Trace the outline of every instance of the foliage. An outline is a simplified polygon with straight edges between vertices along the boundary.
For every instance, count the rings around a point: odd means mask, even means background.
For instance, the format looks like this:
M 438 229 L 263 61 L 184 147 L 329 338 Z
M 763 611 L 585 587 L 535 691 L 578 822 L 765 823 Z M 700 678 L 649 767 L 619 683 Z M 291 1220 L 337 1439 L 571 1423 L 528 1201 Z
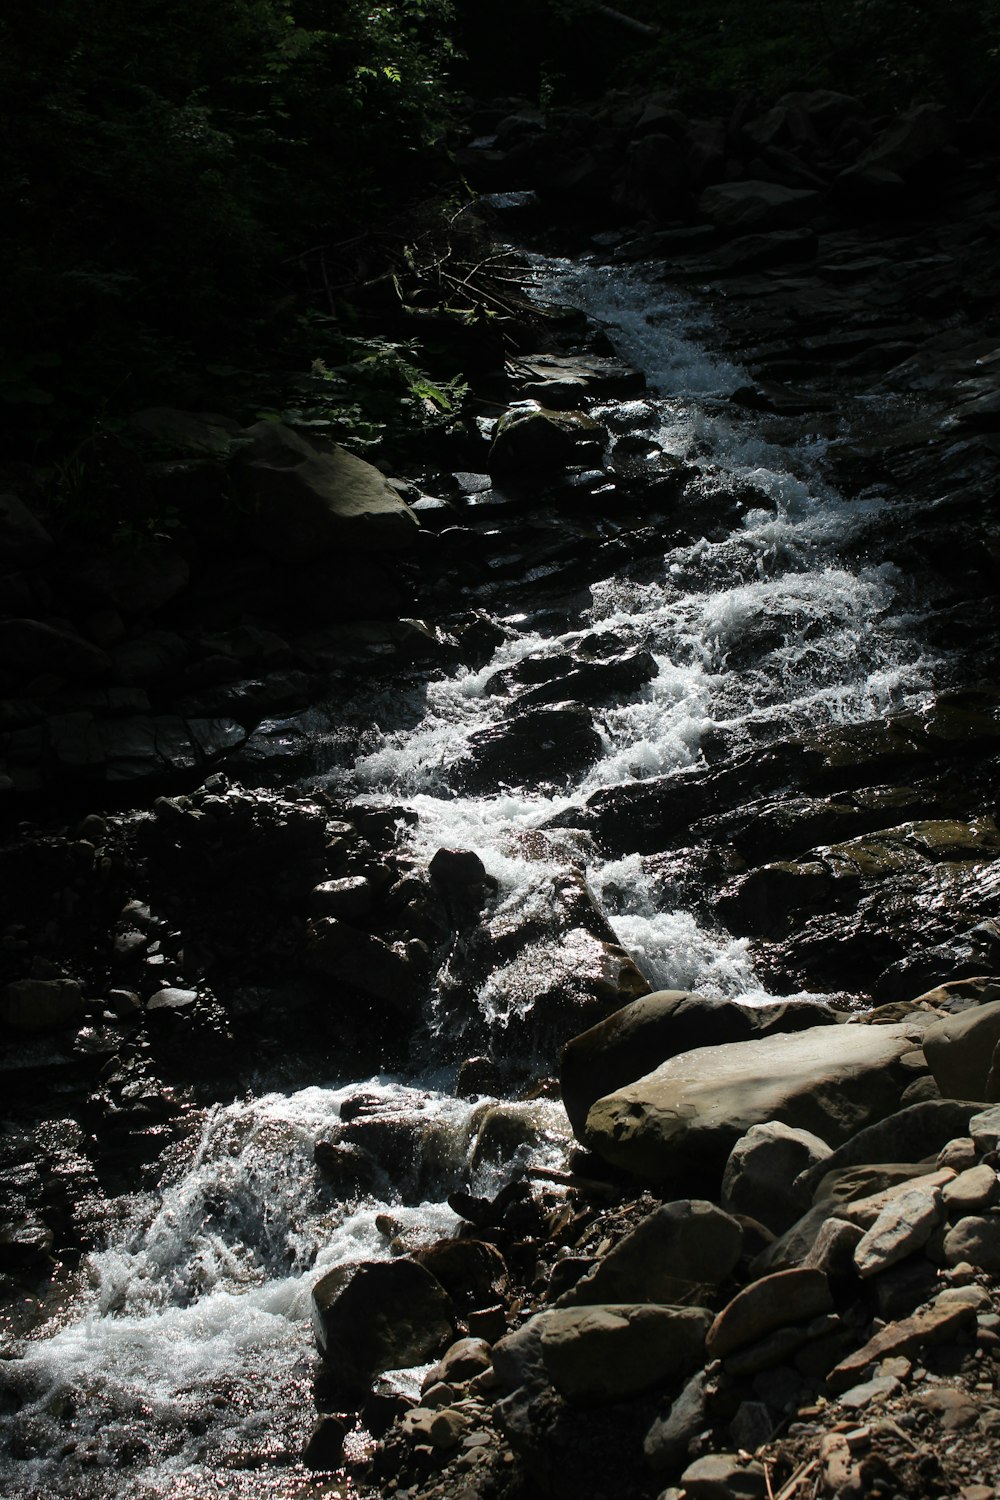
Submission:
M 287 307 L 291 262 L 310 246 L 347 237 L 398 211 L 434 171 L 434 152 L 448 123 L 449 0 L 397 0 L 392 4 L 331 0 L 178 0 L 165 7 L 156 0 L 50 0 L 43 17 L 21 2 L 0 13 L 0 253 L 5 271 L 5 324 L 0 351 L 0 399 L 24 436 L 50 444 L 126 405 L 198 392 L 206 363 L 260 346 Z

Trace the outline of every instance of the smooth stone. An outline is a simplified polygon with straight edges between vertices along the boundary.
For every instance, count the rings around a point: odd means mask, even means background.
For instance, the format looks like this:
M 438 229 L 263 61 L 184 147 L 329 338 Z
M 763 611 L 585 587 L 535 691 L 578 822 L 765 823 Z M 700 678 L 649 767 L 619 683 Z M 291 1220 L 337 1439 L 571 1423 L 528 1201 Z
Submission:
M 1000 999 L 944 1017 L 925 1033 L 924 1048 L 928 1064 L 943 1095 L 960 1098 L 988 1101 L 994 1097 L 988 1090 L 993 1054 L 1000 1039 Z
M 973 1140 L 977 1151 L 984 1154 L 995 1151 L 1000 1147 L 1000 1107 L 978 1112 L 969 1119 L 968 1132 Z
M 577 1308 L 555 1309 L 541 1314 L 541 1357 L 550 1382 L 564 1399 L 577 1404 L 603 1403 L 624 1400 L 666 1380 L 687 1376 L 703 1358 L 705 1335 L 712 1316 L 705 1308 L 667 1306 L 655 1304 L 607 1304 Z
M 319 1279 L 312 1293 L 313 1327 L 320 1355 L 344 1386 L 366 1390 L 374 1374 L 421 1363 L 437 1355 L 455 1331 L 454 1304 L 434 1277 L 411 1259 L 402 1257 L 389 1262 L 366 1262 L 337 1267 Z
M 828 1173 L 844 1168 L 881 1163 L 915 1163 L 940 1151 L 951 1139 L 968 1134 L 970 1117 L 976 1113 L 977 1105 L 952 1099 L 931 1099 L 912 1104 L 870 1125 L 836 1148 L 829 1159 L 803 1172 L 796 1186 L 811 1193 Z
M 706 1372 L 701 1370 L 691 1377 L 675 1400 L 671 1403 L 663 1414 L 655 1419 L 647 1432 L 643 1442 L 643 1454 L 647 1466 L 653 1473 L 661 1473 L 677 1466 L 686 1456 L 691 1439 L 706 1426 Z
M 722 1309 L 713 1322 L 706 1339 L 706 1351 L 709 1357 L 722 1359 L 745 1345 L 755 1342 L 775 1329 L 792 1323 L 809 1319 L 832 1310 L 833 1302 L 826 1276 L 818 1270 L 798 1268 L 775 1273 L 755 1281 L 745 1288 Z
M 587 1116 L 586 1143 L 609 1162 L 648 1180 L 661 1181 L 677 1174 L 720 1173 L 736 1141 L 754 1125 L 777 1120 L 815 1132 L 822 1139 L 840 1142 L 895 1108 L 904 1080 L 899 1060 L 919 1036 L 906 1022 L 880 1026 L 815 1027 L 801 1032 L 699 1049 L 675 1058 L 633 1084 L 595 1102 Z
M 944 1240 L 944 1256 L 946 1264 L 953 1266 L 966 1262 L 982 1270 L 993 1273 L 1000 1272 L 1000 1217 L 987 1217 L 971 1215 L 960 1219 L 946 1234 Z
M 681 1486 L 688 1500 L 762 1500 L 767 1493 L 765 1472 L 761 1463 L 742 1461 L 736 1454 L 709 1454 L 691 1464 L 681 1475 Z
M 963 1171 L 951 1182 L 945 1185 L 942 1191 L 944 1203 L 950 1217 L 958 1217 L 980 1213 L 996 1204 L 1000 1195 L 1000 1181 L 994 1168 L 983 1163 Z
M 808 1198 L 794 1192 L 793 1183 L 802 1171 L 825 1160 L 832 1154 L 829 1146 L 813 1133 L 773 1121 L 752 1127 L 734 1146 L 723 1173 L 721 1204 L 728 1211 L 751 1215 L 774 1233 L 781 1234 L 797 1220 L 808 1205 Z

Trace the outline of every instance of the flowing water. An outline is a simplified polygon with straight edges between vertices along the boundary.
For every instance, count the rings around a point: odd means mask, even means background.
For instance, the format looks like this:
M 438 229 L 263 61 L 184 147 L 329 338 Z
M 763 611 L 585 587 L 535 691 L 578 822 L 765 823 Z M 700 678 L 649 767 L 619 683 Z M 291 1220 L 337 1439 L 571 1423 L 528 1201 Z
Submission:
M 549 262 L 538 267 L 540 292 L 583 307 L 606 327 L 623 357 L 647 373 L 649 395 L 599 410 L 615 441 L 642 439 L 651 451 L 698 465 L 705 502 L 740 495 L 739 519 L 729 534 L 679 545 L 641 580 L 612 576 L 595 585 L 585 626 L 554 635 L 523 614 L 503 620 L 506 637 L 488 665 L 430 682 L 418 722 L 395 728 L 388 699 L 361 755 L 346 763 L 331 751 L 328 785 L 353 796 L 409 805 L 419 818 L 409 835 L 416 855 L 428 859 L 440 846 L 475 849 L 498 884 L 497 909 L 514 923 L 534 916 L 540 936 L 480 988 L 480 1023 L 499 1039 L 512 1016 L 529 1010 L 540 980 L 570 976 L 580 954 L 545 922 L 552 884 L 565 862 L 555 850 L 526 861 L 520 837 L 598 788 L 695 767 L 708 743 L 744 748 L 821 723 L 861 721 L 928 695 L 937 664 L 926 658 L 892 568 L 851 566 L 855 543 L 879 512 L 878 496 L 846 500 L 822 478 L 826 440 L 806 433 L 790 443 L 764 440 L 757 420 L 734 412 L 726 398 L 747 377 L 704 351 L 713 333 L 700 310 L 642 273 Z M 74 1301 L 25 1347 L 15 1369 L 6 1454 L 0 1457 L 0 1496 L 105 1497 L 292 1496 L 310 1484 L 297 1461 L 313 1419 L 309 1292 L 319 1273 L 348 1260 L 388 1256 L 399 1237 L 429 1240 L 454 1229 L 446 1194 L 460 1184 L 488 1192 L 511 1163 L 478 1162 L 474 1146 L 483 1108 L 451 1097 L 448 1076 L 321 1081 L 292 1095 L 271 1094 L 218 1106 L 168 1165 L 159 1191 L 137 1196 L 108 1247 L 91 1258 Z M 546 793 L 500 787 L 488 796 L 455 795 L 448 772 L 467 755 L 468 736 L 499 718 L 507 701 L 490 692 L 490 678 L 528 655 L 563 652 L 585 633 L 653 653 L 658 675 L 629 701 L 599 713 L 602 756 L 573 786 Z M 585 842 L 574 849 L 619 938 L 655 987 L 691 988 L 755 1001 L 764 997 L 745 944 L 699 921 L 682 869 L 632 856 L 602 861 Z M 408 1143 L 395 1178 L 351 1202 L 337 1202 L 316 1178 L 312 1146 L 336 1127 L 343 1101 L 360 1091 L 394 1114 Z M 554 1166 L 564 1157 L 568 1130 L 560 1105 L 538 1104 L 521 1158 Z M 431 1033 L 452 1024 L 431 996 Z

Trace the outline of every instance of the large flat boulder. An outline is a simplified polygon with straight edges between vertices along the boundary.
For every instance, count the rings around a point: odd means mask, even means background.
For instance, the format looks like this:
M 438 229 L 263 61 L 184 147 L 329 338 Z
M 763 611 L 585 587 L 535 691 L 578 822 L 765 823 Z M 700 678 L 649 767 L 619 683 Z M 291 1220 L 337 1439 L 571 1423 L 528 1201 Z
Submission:
M 287 562 L 310 560 L 343 546 L 366 551 L 398 551 L 413 544 L 418 528 L 417 519 L 379 469 L 334 444 L 323 446 L 279 422 L 259 421 L 245 431 L 250 443 L 238 454 L 244 486 L 255 508 L 254 529 L 257 545 Z
M 942 1095 L 958 1099 L 994 1102 L 1000 1093 L 997 1077 L 991 1077 L 994 1053 L 1000 1038 L 1000 999 L 946 1016 L 929 1028 L 924 1037 L 924 1049 L 927 1061 Z
M 805 1001 L 782 1001 L 760 1006 L 744 1006 L 735 1001 L 678 990 L 661 990 L 633 1001 L 567 1043 L 560 1059 L 560 1082 L 563 1101 L 575 1132 L 581 1137 L 591 1108 L 597 1099 L 647 1074 L 651 1068 L 692 1049 L 833 1023 L 836 1015 L 827 1005 Z
M 800 1032 L 696 1049 L 673 1058 L 635 1082 L 595 1101 L 587 1116 L 585 1139 L 604 1159 L 650 1181 L 676 1183 L 720 1177 L 733 1145 L 754 1125 L 776 1120 L 811 1131 L 833 1145 L 895 1110 L 909 1076 L 899 1059 L 919 1044 L 920 1029 L 905 1021 L 883 1026 L 814 1027 Z

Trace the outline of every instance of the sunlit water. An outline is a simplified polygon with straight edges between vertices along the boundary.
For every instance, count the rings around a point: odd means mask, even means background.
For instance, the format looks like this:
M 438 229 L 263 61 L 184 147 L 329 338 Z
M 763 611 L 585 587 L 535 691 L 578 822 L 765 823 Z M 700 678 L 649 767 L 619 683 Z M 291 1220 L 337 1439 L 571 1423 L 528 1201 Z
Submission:
M 609 578 L 594 586 L 587 626 L 560 636 L 538 633 L 524 616 L 506 621 L 507 638 L 487 665 L 430 683 L 421 721 L 396 730 L 386 714 L 363 756 L 329 778 L 344 793 L 407 803 L 420 817 L 410 836 L 415 854 L 428 859 L 440 846 L 475 849 L 498 884 L 497 911 L 514 921 L 543 913 L 551 885 L 569 858 L 582 865 L 620 940 L 655 987 L 691 988 L 758 1001 L 764 996 L 744 942 L 699 923 L 669 865 L 655 868 L 638 856 L 602 861 L 588 841 L 565 833 L 526 861 L 518 838 L 602 787 L 696 767 L 710 736 L 749 745 L 777 721 L 785 734 L 819 723 L 862 721 L 927 693 L 933 667 L 914 644 L 891 567 L 850 568 L 840 552 L 870 522 L 878 501 L 847 501 L 820 478 L 824 441 L 808 437 L 790 448 L 763 441 L 747 417 L 734 417 L 725 400 L 746 374 L 707 355 L 697 341 L 700 318 L 684 299 L 651 286 L 641 273 L 548 263 L 539 267 L 540 291 L 577 303 L 607 326 L 624 358 L 647 371 L 649 396 L 602 412 L 613 434 L 641 434 L 665 454 L 701 465 L 705 493 L 741 495 L 738 525 L 721 540 L 700 539 L 668 552 L 651 582 Z M 57 1331 L 28 1345 L 13 1374 L 22 1410 L 5 1418 L 12 1447 L 0 1460 L 0 1494 L 6 1497 L 291 1496 L 306 1482 L 296 1464 L 313 1417 L 309 1292 L 318 1275 L 339 1262 L 390 1255 L 394 1235 L 429 1240 L 454 1228 L 446 1193 L 463 1182 L 488 1192 L 490 1168 L 472 1168 L 479 1107 L 453 1099 L 445 1089 L 381 1080 L 234 1103 L 209 1114 L 198 1141 L 174 1167 L 161 1195 L 136 1200 L 130 1230 L 91 1261 L 78 1310 Z M 575 784 L 543 792 L 500 786 L 488 797 L 456 796 L 448 780 L 472 733 L 500 717 L 508 700 L 489 691 L 491 677 L 526 656 L 569 649 L 586 632 L 653 653 L 658 675 L 647 687 L 597 713 L 603 755 Z M 377 1096 L 412 1126 L 410 1145 L 370 1195 L 339 1203 L 323 1185 L 312 1160 L 315 1141 L 337 1129 L 342 1101 L 359 1090 Z M 489 977 L 477 1000 L 497 1039 L 540 979 L 570 970 L 577 956 L 564 937 L 543 937 Z M 534 1159 L 557 1163 L 566 1144 L 565 1118 L 558 1105 L 544 1105 L 535 1120 Z

